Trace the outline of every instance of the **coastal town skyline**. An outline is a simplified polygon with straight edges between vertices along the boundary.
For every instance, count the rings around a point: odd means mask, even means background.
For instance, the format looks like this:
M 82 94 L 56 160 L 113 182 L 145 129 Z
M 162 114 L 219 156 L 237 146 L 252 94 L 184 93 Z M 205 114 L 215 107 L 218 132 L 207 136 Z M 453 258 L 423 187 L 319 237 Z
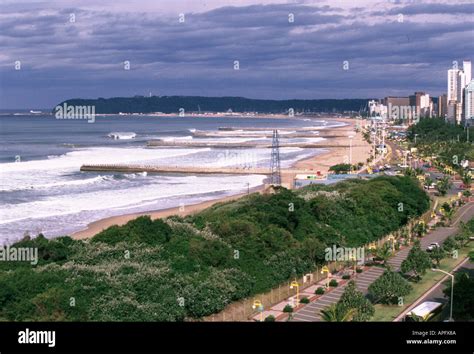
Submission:
M 347 1 L 274 1 L 189 2 L 180 0 L 172 5 L 147 2 L 138 9 L 120 1 L 110 6 L 89 1 L 77 6 L 64 7 L 60 2 L 3 2 L 0 23 L 5 51 L 0 58 L 1 91 L 0 109 L 50 108 L 65 99 L 80 98 L 147 96 L 235 96 L 262 99 L 379 98 L 390 96 L 408 96 L 419 90 L 436 97 L 446 93 L 446 70 L 453 66 L 453 61 L 471 60 L 473 27 L 472 13 L 474 4 L 466 1 L 361 1 L 356 6 Z

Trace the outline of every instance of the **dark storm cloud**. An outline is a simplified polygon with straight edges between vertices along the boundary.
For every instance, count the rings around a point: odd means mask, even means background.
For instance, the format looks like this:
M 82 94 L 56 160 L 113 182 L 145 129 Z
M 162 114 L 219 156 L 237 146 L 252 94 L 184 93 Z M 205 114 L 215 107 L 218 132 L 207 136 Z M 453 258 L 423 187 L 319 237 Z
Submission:
M 401 13 L 407 15 L 430 14 L 466 14 L 466 15 L 474 13 L 474 3 L 466 2 L 468 3 L 457 4 L 453 4 L 445 3 L 447 4 L 437 3 L 417 3 L 406 6 L 396 8 L 386 12 L 388 15 L 392 14 L 392 15 Z M 377 14 L 384 14 L 383 13 L 374 13 Z
M 395 5 L 375 16 L 371 7 L 343 8 L 327 5 L 311 6 L 307 4 L 274 4 L 216 8 L 210 11 L 185 13 L 185 23 L 178 23 L 178 16 L 124 11 L 109 11 L 81 8 L 50 9 L 47 5 L 35 4 L 35 11 L 15 10 L 15 6 L 8 5 L 8 15 L 0 16 L 0 41 L 4 55 L 0 57 L 1 107 L 49 107 L 62 100 L 73 97 L 104 97 L 152 93 L 167 95 L 233 95 L 267 98 L 313 98 L 376 97 L 391 94 L 409 94 L 415 90 L 424 90 L 433 94 L 443 93 L 446 85 L 446 70 L 453 60 L 462 60 L 474 52 L 472 17 L 462 15 L 465 10 L 472 12 L 472 6 L 462 3 L 453 5 L 431 4 Z M 422 21 L 407 19 L 401 23 L 396 20 L 401 11 L 405 14 L 439 14 L 457 16 L 455 21 L 427 17 Z M 13 70 L 14 60 L 22 60 L 22 71 Z M 131 71 L 123 70 L 123 61 L 131 61 Z M 240 61 L 240 71 L 233 70 L 234 59 Z M 75 13 L 76 23 L 69 23 L 70 13 Z M 288 23 L 289 13 L 294 14 L 295 23 Z M 343 63 L 348 60 L 349 70 L 343 70 Z

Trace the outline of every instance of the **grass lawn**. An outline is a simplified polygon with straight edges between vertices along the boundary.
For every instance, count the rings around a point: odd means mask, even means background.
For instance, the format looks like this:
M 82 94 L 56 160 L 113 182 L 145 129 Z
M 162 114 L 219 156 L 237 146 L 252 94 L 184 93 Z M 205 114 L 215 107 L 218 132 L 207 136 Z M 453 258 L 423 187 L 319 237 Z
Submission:
M 444 274 L 427 270 L 426 274 L 423 277 L 418 283 L 410 282 L 414 289 L 404 299 L 404 306 L 390 305 L 385 305 L 379 304 L 375 305 L 375 313 L 371 321 L 392 321 L 403 311 L 420 297 L 429 289 L 432 287 L 444 277 Z M 471 241 L 467 246 L 460 250 L 457 259 L 448 258 L 441 260 L 440 269 L 450 272 L 454 267 L 465 259 L 470 251 L 474 251 L 474 246 Z

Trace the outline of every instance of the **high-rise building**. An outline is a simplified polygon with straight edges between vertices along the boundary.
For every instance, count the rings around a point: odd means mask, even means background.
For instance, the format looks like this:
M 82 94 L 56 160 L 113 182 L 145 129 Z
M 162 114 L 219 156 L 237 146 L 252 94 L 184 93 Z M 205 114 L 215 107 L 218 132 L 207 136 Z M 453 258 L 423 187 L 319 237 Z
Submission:
M 458 86 L 458 78 L 460 70 L 458 69 L 449 69 L 448 71 L 447 94 L 447 98 L 448 102 L 451 101 L 455 101 L 457 100 Z
M 474 119 L 474 80 L 471 80 L 464 90 L 465 95 L 464 100 L 464 114 L 465 124 L 471 126 L 473 125 Z
M 417 117 L 431 117 L 431 112 L 430 107 L 431 107 L 429 95 L 424 92 L 415 92 L 415 94 L 410 96 L 409 97 L 409 102 L 410 106 L 415 107 L 415 113 Z
M 472 79 L 471 62 L 470 60 L 464 60 L 463 63 L 463 71 L 465 75 L 466 85 L 470 83 Z
M 456 67 L 448 70 L 447 97 L 447 104 L 448 108 L 447 113 L 447 119 L 452 122 L 460 125 L 466 116 L 466 111 L 464 103 L 465 91 L 466 85 L 468 85 L 472 79 L 471 62 L 470 60 L 464 60 L 462 71 Z
M 447 114 L 447 95 L 445 94 L 441 95 L 443 96 L 438 96 L 437 112 L 437 116 L 439 117 L 446 118 Z

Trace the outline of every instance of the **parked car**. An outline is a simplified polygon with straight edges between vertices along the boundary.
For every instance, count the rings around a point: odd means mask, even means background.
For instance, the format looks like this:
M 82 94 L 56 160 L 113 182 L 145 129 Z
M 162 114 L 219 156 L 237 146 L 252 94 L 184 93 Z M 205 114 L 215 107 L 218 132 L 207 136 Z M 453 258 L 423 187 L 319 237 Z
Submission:
M 431 243 L 427 248 L 427 251 L 432 251 L 437 248 L 441 248 L 440 247 L 439 243 L 435 242 Z

